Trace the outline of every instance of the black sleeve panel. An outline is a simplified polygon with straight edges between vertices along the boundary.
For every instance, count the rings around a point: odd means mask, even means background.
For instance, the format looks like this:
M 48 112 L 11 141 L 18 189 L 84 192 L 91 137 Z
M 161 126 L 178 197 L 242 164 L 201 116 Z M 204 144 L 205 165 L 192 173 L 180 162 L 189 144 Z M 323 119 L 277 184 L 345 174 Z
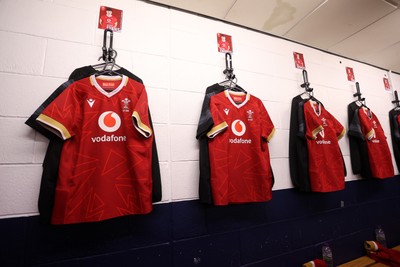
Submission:
M 293 98 L 291 108 L 290 122 L 289 141 L 289 163 L 291 179 L 294 186 L 300 190 L 306 192 L 311 192 L 311 188 L 309 175 L 308 170 L 308 152 L 306 140 L 303 134 L 301 133 L 305 132 L 304 115 L 303 111 L 304 101 L 300 95 Z

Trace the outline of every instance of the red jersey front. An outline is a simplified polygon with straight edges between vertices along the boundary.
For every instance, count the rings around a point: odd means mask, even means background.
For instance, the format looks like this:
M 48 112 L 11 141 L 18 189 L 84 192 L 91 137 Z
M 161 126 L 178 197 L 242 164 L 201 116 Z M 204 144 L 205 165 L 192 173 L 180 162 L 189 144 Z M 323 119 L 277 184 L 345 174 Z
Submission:
M 311 189 L 315 192 L 330 192 L 344 189 L 345 183 L 345 169 L 343 159 L 338 142 L 338 140 L 345 134 L 345 129 L 320 103 L 310 100 L 304 104 L 304 115 L 305 119 L 307 144 L 309 159 L 309 170 Z
M 261 100 L 249 94 L 232 92 L 226 90 L 211 97 L 210 102 L 210 109 L 213 122 L 213 127 L 207 134 L 209 141 L 210 176 L 214 205 L 226 205 L 230 203 L 241 203 L 267 201 L 272 198 L 272 191 L 273 181 L 268 144 L 274 132 L 274 126 Z
M 358 111 L 361 127 L 362 132 L 366 139 L 368 153 L 368 157 L 370 164 L 372 176 L 378 178 L 386 178 L 394 176 L 394 170 L 391 156 L 389 148 L 387 142 L 385 134 L 378 119 L 372 111 L 365 107 L 361 107 Z
M 126 77 L 98 77 L 92 76 L 73 83 L 45 108 L 37 120 L 60 136 L 65 140 L 61 156 L 52 220 L 52 224 L 62 224 L 98 221 L 130 214 L 142 214 L 149 213 L 152 209 L 151 147 L 153 138 L 149 120 L 147 97 L 144 85 Z

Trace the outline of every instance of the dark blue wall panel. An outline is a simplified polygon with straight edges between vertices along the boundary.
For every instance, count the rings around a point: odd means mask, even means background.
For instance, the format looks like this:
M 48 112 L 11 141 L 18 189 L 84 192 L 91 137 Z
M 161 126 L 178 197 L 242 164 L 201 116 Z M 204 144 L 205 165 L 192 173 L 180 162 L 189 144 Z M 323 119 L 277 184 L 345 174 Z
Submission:
M 389 246 L 400 245 L 400 176 L 384 180 L 364 180 L 347 182 L 345 190 L 324 194 L 299 192 L 294 189 L 274 191 L 272 200 L 268 202 L 218 207 L 202 204 L 197 200 L 155 205 L 152 213 L 148 215 L 129 216 L 97 223 L 57 226 L 52 226 L 42 223 L 38 216 L 7 219 L 0 220 L 0 266 L 141 266 L 186 267 L 217 266 L 244 266 L 248 267 L 269 266 L 298 266 L 307 261 L 321 257 L 321 245 L 326 241 L 332 246 L 335 264 L 339 264 L 365 254 L 362 242 L 374 239 L 374 229 L 378 224 L 384 228 Z
M 231 266 L 233 267 L 240 266 L 240 241 L 237 233 L 227 233 L 225 234 L 221 234 L 211 235 L 179 241 L 173 243 L 174 250 L 173 251 L 173 266 L 177 267 L 200 266 L 212 266 L 225 267 Z

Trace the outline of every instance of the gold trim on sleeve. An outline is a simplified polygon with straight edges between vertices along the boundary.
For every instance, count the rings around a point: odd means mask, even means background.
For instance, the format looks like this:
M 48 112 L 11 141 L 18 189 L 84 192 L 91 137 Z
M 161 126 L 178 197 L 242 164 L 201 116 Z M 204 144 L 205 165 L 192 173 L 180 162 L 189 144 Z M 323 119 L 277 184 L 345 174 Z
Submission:
M 46 115 L 42 114 L 40 114 L 37 119 L 40 122 L 44 125 L 46 129 L 48 129 L 54 133 L 59 136 L 64 140 L 71 138 L 71 135 L 64 125 L 50 117 Z
M 221 123 L 220 124 L 215 126 L 207 133 L 207 137 L 212 138 L 213 138 L 218 134 L 223 131 L 228 127 L 228 125 L 225 121 Z
M 344 127 L 343 129 L 339 136 L 338 135 L 338 140 L 339 140 L 345 135 L 346 131 L 346 130 Z
M 321 131 L 323 130 L 323 128 L 321 125 L 319 126 L 312 131 L 312 139 L 316 139 L 316 135 Z
M 134 125 L 135 127 L 144 137 L 149 138 L 152 134 L 152 130 L 148 126 L 143 123 L 138 112 L 136 111 L 134 111 L 132 115 L 132 116 L 134 119 Z
M 370 140 L 374 137 L 375 133 L 374 129 L 373 129 L 367 133 L 366 136 L 368 140 Z
M 276 130 L 275 129 L 274 127 L 269 135 L 268 135 L 267 139 L 268 143 L 272 138 L 274 135 Z

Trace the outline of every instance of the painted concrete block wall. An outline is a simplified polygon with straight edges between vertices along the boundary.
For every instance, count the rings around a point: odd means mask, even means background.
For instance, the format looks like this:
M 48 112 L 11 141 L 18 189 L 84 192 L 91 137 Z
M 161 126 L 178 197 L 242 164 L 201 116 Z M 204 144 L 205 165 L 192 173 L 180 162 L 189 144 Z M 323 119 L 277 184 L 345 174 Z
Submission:
M 100 4 L 124 10 L 122 33 L 114 33 L 114 48 L 118 51 L 117 63 L 143 79 L 149 96 L 149 104 L 153 119 L 161 169 L 163 192 L 163 203 L 198 199 L 198 145 L 195 135 L 205 90 L 209 86 L 224 79 L 222 72 L 225 67 L 224 54 L 217 52 L 216 34 L 220 32 L 233 36 L 233 67 L 239 84 L 249 92 L 262 100 L 276 127 L 276 133 L 270 144 L 271 163 L 276 177 L 275 190 L 292 188 L 289 172 L 288 149 L 290 110 L 291 99 L 304 90 L 299 86 L 303 82 L 301 71 L 295 68 L 292 53 L 296 51 L 304 54 L 309 78 L 314 94 L 343 125 L 347 126 L 347 104 L 354 100 L 355 84 L 346 80 L 345 66 L 352 67 L 368 106 L 377 114 L 389 138 L 388 112 L 392 107 L 392 94 L 384 90 L 382 77 L 390 77 L 394 89 L 400 88 L 400 75 L 295 43 L 218 21 L 135 0 L 124 1 L 32 0 L 2 0 L 0 11 L 0 75 L 2 83 L 0 90 L 0 196 L 0 218 L 37 215 L 37 203 L 41 174 L 41 167 L 48 141 L 23 123 L 43 101 L 62 83 L 75 68 L 98 63 L 104 33 L 96 27 Z M 348 142 L 347 137 L 339 141 L 348 171 L 347 181 L 360 179 L 351 172 Z

